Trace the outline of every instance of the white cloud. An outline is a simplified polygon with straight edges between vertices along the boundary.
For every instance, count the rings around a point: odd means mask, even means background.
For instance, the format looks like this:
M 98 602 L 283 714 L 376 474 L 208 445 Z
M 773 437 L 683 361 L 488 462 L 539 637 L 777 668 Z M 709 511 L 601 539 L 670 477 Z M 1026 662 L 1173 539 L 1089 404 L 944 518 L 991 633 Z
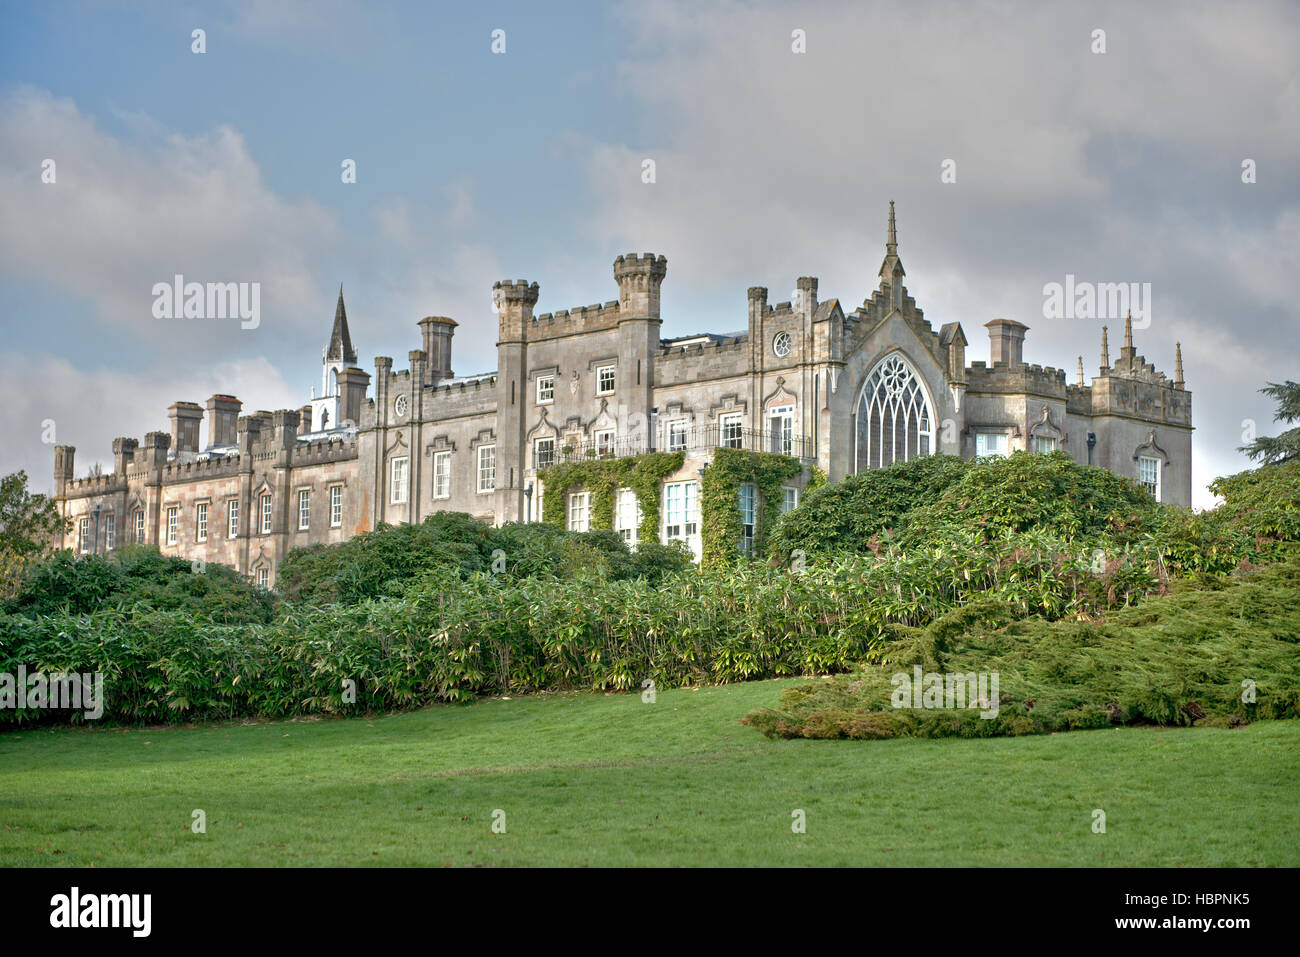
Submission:
M 466 181 L 457 181 L 442 188 L 443 207 L 429 211 L 404 198 L 377 205 L 372 214 L 385 245 L 383 259 L 372 262 L 378 284 L 383 290 L 383 314 L 391 320 L 386 325 L 399 331 L 410 349 L 419 346 L 418 320 L 431 313 L 450 316 L 459 323 L 453 343 L 453 370 L 460 375 L 495 370 L 497 325 L 490 298 L 491 284 L 505 275 L 496 253 L 486 244 L 465 239 L 479 219 L 473 199 L 472 186 Z
M 80 369 L 58 356 L 0 356 L 0 374 L 9 385 L 6 433 L 0 475 L 26 469 L 32 487 L 46 492 L 52 487 L 53 443 L 77 447 L 76 469 L 80 477 L 97 461 L 106 472 L 112 471 L 112 438 L 118 436 L 141 438 L 148 431 L 170 432 L 166 409 L 177 400 L 205 403 L 215 393 L 233 394 L 243 402 L 243 414 L 260 409 L 299 408 L 305 401 L 301 389 L 290 387 L 275 367 L 265 359 L 241 360 L 191 368 L 159 369 L 144 377 L 111 368 Z M 54 442 L 42 445 L 47 421 L 54 422 Z M 206 416 L 200 442 L 207 444 Z
M 151 317 L 152 285 L 179 273 L 194 281 L 261 282 L 263 313 L 293 321 L 314 321 L 330 307 L 326 282 L 316 280 L 314 265 L 339 239 L 335 216 L 311 200 L 289 201 L 269 189 L 239 132 L 225 126 L 194 136 L 175 134 L 128 142 L 108 134 L 70 100 L 25 87 L 0 100 L 0 257 L 0 275 L 40 281 L 93 303 L 99 319 L 142 339 L 156 337 L 158 328 Z M 56 161 L 57 183 L 41 183 L 41 164 L 46 157 Z

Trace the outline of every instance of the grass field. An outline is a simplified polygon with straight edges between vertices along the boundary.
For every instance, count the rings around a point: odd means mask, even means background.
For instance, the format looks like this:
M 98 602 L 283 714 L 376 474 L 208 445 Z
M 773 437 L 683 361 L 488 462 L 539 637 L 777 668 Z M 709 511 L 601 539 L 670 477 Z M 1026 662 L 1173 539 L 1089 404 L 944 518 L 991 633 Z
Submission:
M 770 741 L 737 721 L 753 707 L 771 707 L 789 681 L 769 681 L 661 693 L 652 705 L 633 695 L 580 694 L 482 702 L 369 718 L 151 729 L 32 730 L 0 734 L 0 865 L 430 865 L 875 865 L 1167 865 L 1300 865 L 1300 721 L 1261 722 L 1238 730 L 1125 728 L 1022 738 L 876 741 Z M 206 811 L 207 834 L 191 834 L 192 810 Z M 806 812 L 806 834 L 791 833 L 793 809 Z M 1093 809 L 1106 813 L 1106 834 L 1093 834 Z M 492 833 L 493 811 L 504 810 L 506 833 Z

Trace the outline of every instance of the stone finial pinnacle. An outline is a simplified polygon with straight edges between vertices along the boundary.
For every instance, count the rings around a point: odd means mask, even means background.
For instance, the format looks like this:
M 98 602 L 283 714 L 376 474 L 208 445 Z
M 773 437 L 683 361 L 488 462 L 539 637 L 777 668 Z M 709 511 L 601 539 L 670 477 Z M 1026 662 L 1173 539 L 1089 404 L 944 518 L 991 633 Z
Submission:
M 1108 327 L 1104 325 L 1102 330 L 1101 353 L 1101 369 L 1103 375 L 1107 374 L 1110 366 L 1109 356 L 1108 335 Z
M 891 287 L 891 304 L 897 307 L 902 305 L 902 279 L 905 275 L 905 271 L 897 254 L 897 241 L 894 202 L 891 199 L 887 234 L 886 253 L 879 274 L 882 287 L 887 284 Z
M 1077 385 L 1081 387 L 1084 386 L 1084 373 L 1083 360 L 1082 355 L 1078 356 L 1077 375 Z
M 1125 325 L 1125 335 L 1124 348 L 1127 350 L 1133 350 L 1131 309 L 1126 316 Z
M 1174 384 L 1175 388 L 1183 389 L 1185 385 L 1184 378 L 1183 363 L 1181 351 L 1181 343 L 1176 341 L 1176 355 L 1175 378 Z

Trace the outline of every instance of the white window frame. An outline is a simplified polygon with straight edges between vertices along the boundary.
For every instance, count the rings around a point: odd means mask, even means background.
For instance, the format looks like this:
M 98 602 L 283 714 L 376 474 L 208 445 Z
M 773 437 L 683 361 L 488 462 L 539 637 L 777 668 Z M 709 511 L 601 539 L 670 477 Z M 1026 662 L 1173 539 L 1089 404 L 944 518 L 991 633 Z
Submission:
M 1157 502 L 1161 502 L 1161 491 L 1163 464 L 1159 458 L 1148 456 L 1138 456 L 1138 482 L 1151 493 Z M 1153 481 L 1149 484 L 1143 474 L 1143 466 L 1149 463 L 1153 472 Z
M 666 426 L 666 450 L 670 452 L 683 451 L 688 447 L 689 423 L 684 419 L 676 419 L 668 422 Z M 680 438 L 680 443 L 674 440 Z
M 617 385 L 617 368 L 615 364 L 600 365 L 595 371 L 596 377 L 596 396 L 614 395 Z
M 134 522 L 135 541 L 138 543 L 143 543 L 145 539 L 145 532 L 144 509 L 136 509 L 134 515 L 135 515 Z
M 1009 435 L 1004 432 L 977 432 L 975 438 L 975 453 L 976 457 L 996 456 L 1007 457 L 1010 453 Z M 1002 448 L 994 448 L 990 451 L 989 444 L 1000 445 Z M 984 446 L 984 451 L 981 451 L 981 442 Z
M 310 489 L 300 489 L 298 492 L 298 524 L 297 526 L 299 531 L 306 531 L 310 530 Z
M 767 416 L 770 434 L 769 451 L 778 454 L 789 456 L 793 455 L 794 449 L 794 423 L 795 405 L 786 405 L 769 409 Z
M 556 439 L 552 436 L 538 438 L 534 440 L 533 459 L 534 469 L 541 469 L 556 464 Z M 543 455 L 542 446 L 549 442 L 549 455 Z
M 634 489 L 625 487 L 617 489 L 615 505 L 615 529 L 630 548 L 635 548 L 639 543 L 639 530 L 643 515 Z
M 496 464 L 496 444 L 478 446 L 476 455 L 477 473 L 477 480 L 476 484 L 477 494 L 488 494 L 495 491 Z
M 663 532 L 665 542 L 678 541 L 686 542 L 695 552 L 699 541 L 699 511 L 698 482 L 694 481 L 667 482 L 664 487 Z
M 536 382 L 536 404 L 541 405 L 550 404 L 554 402 L 554 396 L 556 375 L 552 373 L 538 375 Z
M 798 506 L 799 496 L 799 489 L 796 487 L 782 486 L 782 498 L 781 513 L 784 514 L 792 510 Z
M 451 472 L 451 451 L 435 451 L 433 455 L 433 464 L 432 491 L 434 500 L 442 500 L 450 497 Z
M 255 582 L 257 586 L 265 589 L 269 589 L 269 569 L 265 566 L 260 566 L 255 571 Z
M 605 455 L 613 456 L 615 449 L 616 429 L 603 429 L 595 432 L 593 437 L 594 443 L 594 447 L 597 457 Z M 606 451 L 601 452 L 604 445 Z
M 208 502 L 200 502 L 195 504 L 196 528 L 195 542 L 206 542 L 208 529 Z
M 409 456 L 394 457 L 390 462 L 390 504 L 407 504 L 409 500 Z
M 89 553 L 89 548 L 91 532 L 90 528 L 91 522 L 90 517 L 82 517 L 79 521 L 79 527 L 78 531 L 79 541 L 78 545 L 80 554 L 85 554 Z
M 238 537 L 239 531 L 239 503 L 238 499 L 230 499 L 227 504 L 227 528 L 228 538 L 233 539 Z
M 752 553 L 754 538 L 757 530 L 758 508 L 758 494 L 756 484 L 743 481 L 738 488 L 738 505 L 742 528 L 742 538 L 740 544 L 741 552 L 747 555 Z
M 165 541 L 167 545 L 172 546 L 176 545 L 178 540 L 178 506 L 173 505 L 166 508 L 165 516 L 166 522 L 165 526 L 166 530 Z
M 569 493 L 566 527 L 569 531 L 578 532 L 585 532 L 590 531 L 591 508 L 589 491 Z
M 272 533 L 273 523 L 273 500 L 271 492 L 261 493 L 259 500 L 260 514 L 260 533 L 265 535 Z
M 329 496 L 330 518 L 329 527 L 338 528 L 342 526 L 343 516 L 343 485 L 339 484 L 329 485 Z
M 1049 454 L 1058 450 L 1058 443 L 1056 438 L 1049 436 L 1032 436 L 1032 442 L 1033 452 L 1040 454 Z M 1040 444 L 1045 444 L 1047 447 L 1040 447 Z
M 741 449 L 744 443 L 743 422 L 741 413 L 731 413 L 720 416 L 719 423 L 719 446 L 724 448 Z
M 105 532 L 104 539 L 106 552 L 112 550 L 115 545 L 115 513 L 110 511 L 105 514 Z

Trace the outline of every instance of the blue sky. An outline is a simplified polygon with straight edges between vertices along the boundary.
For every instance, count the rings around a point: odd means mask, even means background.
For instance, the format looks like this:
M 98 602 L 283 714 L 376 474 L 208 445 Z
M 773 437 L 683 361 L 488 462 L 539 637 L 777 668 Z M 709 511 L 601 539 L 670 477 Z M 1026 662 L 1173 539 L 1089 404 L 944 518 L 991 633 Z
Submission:
M 1102 320 L 1045 320 L 1041 287 L 1068 274 L 1098 282 L 1152 282 L 1154 319 L 1135 344 L 1160 369 L 1172 374 L 1174 341 L 1181 341 L 1194 405 L 1196 502 L 1212 475 L 1241 469 L 1242 420 L 1272 432 L 1271 405 L 1254 391 L 1268 379 L 1298 378 L 1300 262 L 1300 12 L 1290 3 L 1129 5 L 776 3 L 364 4 L 321 2 L 0 5 L 0 290 L 5 302 L 0 370 L 12 387 L 0 472 L 24 467 L 46 489 L 53 457 L 42 424 L 54 420 L 59 442 L 77 445 L 79 468 L 110 459 L 110 438 L 166 428 L 167 404 L 232 391 L 250 408 L 298 407 L 316 382 L 340 281 L 363 368 L 385 353 L 403 368 L 424 314 L 458 319 L 452 366 L 461 375 L 495 368 L 491 282 L 508 277 L 539 281 L 542 312 L 613 299 L 612 258 L 630 250 L 667 255 L 663 335 L 744 328 L 746 287 L 764 284 L 783 301 L 800 275 L 819 276 L 821 298 L 839 297 L 851 310 L 875 287 L 888 201 L 895 198 L 909 289 L 934 325 L 961 320 L 977 360 L 988 354 L 982 324 L 999 315 L 1028 323 L 1027 360 L 1095 372 Z M 157 321 L 150 314 L 152 284 L 179 272 L 196 281 L 261 281 L 262 324 Z M 791 54 L 791 30 L 806 30 L 808 53 Z M 656 159 L 657 183 L 640 182 L 642 159 Z M 56 159 L 57 183 L 40 183 L 43 159 Z M 1242 159 L 1257 162 L 1258 183 L 1241 183 Z M 339 181 L 344 158 L 357 161 L 357 183 Z M 1090 52 L 1091 32 L 1106 29 L 1107 53 Z M 940 182 L 940 163 L 956 160 L 957 183 Z M 506 30 L 506 54 L 491 53 L 492 30 Z M 193 29 L 206 30 L 206 54 L 191 53 Z M 1122 335 L 1111 320 L 1112 356 Z

